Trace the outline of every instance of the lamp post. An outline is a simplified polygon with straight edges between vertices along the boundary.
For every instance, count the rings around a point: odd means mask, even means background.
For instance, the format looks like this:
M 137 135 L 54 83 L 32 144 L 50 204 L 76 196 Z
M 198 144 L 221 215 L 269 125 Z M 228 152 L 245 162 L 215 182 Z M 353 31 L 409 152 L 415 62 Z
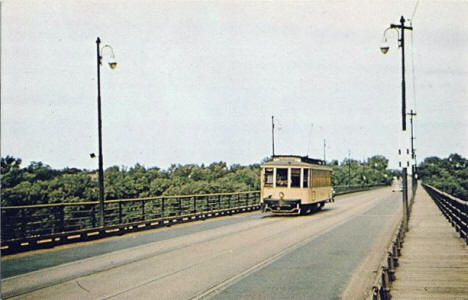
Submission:
M 111 58 L 109 61 L 109 66 L 111 69 L 115 69 L 117 65 L 112 47 L 109 45 L 104 45 L 101 49 L 100 45 L 101 41 L 99 36 L 96 41 L 97 51 L 97 88 L 98 96 L 97 100 L 98 108 L 98 129 L 99 151 L 98 155 L 99 165 L 98 173 L 99 189 L 99 203 L 100 205 L 99 210 L 99 214 L 100 226 L 104 228 L 104 189 L 103 166 L 102 138 L 102 129 L 101 106 L 101 97 L 100 74 L 100 69 L 102 62 L 102 54 L 104 49 L 106 48 L 110 49 L 111 53 Z
M 389 49 L 386 38 L 386 34 L 389 29 L 395 29 L 400 34 L 401 32 L 401 38 L 399 35 L 399 47 L 401 48 L 402 58 L 402 114 L 401 112 L 402 120 L 402 126 L 403 136 L 405 136 L 406 130 L 406 95 L 405 72 L 405 65 L 404 36 L 405 30 L 413 30 L 412 26 L 405 26 L 405 20 L 403 16 L 401 16 L 399 25 L 395 24 L 391 24 L 384 32 L 384 44 L 379 48 L 383 54 L 387 53 Z M 402 200 L 403 202 L 403 216 L 404 226 L 405 230 L 408 230 L 409 211 L 408 210 L 408 203 L 407 170 L 407 164 L 402 164 L 402 170 L 403 192 Z

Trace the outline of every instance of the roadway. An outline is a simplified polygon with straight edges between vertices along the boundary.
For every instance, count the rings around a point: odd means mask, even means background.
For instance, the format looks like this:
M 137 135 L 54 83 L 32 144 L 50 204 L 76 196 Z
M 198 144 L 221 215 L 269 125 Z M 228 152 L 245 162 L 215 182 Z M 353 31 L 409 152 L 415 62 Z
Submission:
M 401 215 L 401 193 L 392 193 L 391 187 L 370 191 L 338 196 L 335 202 L 326 205 L 323 211 L 308 216 L 292 217 L 280 217 L 261 214 L 257 212 L 196 222 L 92 243 L 86 243 L 33 253 L 13 256 L 2 260 L 2 296 L 17 299 L 196 299 L 204 298 L 225 299 L 282 299 L 286 298 L 319 299 L 362 298 L 376 277 L 374 273 Z

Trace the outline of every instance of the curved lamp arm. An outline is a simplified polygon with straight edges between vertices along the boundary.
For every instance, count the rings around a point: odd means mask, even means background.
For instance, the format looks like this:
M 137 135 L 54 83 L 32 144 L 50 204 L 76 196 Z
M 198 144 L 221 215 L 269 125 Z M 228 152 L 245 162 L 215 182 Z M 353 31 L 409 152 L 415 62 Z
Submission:
M 113 69 L 115 69 L 117 66 L 117 62 L 116 62 L 114 53 L 113 49 L 110 45 L 106 44 L 100 50 L 100 64 L 102 64 L 102 56 L 104 49 L 108 48 L 111 52 L 110 58 L 108 63 L 110 68 Z
M 388 30 L 393 29 L 397 31 L 398 39 L 399 42 L 400 40 L 400 33 L 398 29 L 394 27 L 389 27 L 384 31 L 383 35 L 382 44 L 380 47 L 381 52 L 384 54 L 386 54 L 389 50 L 390 48 L 387 42 L 387 38 L 386 35 L 388 31 Z

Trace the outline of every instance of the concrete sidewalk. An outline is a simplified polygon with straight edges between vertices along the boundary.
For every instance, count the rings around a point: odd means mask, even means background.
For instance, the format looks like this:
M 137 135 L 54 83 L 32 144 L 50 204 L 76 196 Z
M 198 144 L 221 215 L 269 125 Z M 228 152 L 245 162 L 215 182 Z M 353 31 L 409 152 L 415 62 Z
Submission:
M 400 264 L 395 273 L 396 279 L 393 283 L 391 291 L 392 299 L 468 299 L 468 249 L 463 240 L 459 238 L 455 230 L 448 222 L 427 192 L 420 186 L 417 191 L 409 225 L 409 231 L 406 235 L 404 245 L 402 249 L 402 255 L 399 260 Z

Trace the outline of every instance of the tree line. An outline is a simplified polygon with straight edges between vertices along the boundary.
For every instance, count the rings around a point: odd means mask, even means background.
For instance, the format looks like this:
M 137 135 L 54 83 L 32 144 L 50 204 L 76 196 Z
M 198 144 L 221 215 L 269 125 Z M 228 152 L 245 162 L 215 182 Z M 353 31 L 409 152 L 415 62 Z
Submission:
M 418 167 L 418 172 L 417 172 L 424 183 L 429 184 L 437 188 L 458 198 L 468 201 L 468 160 L 460 155 L 458 154 L 451 154 L 446 158 L 441 158 L 434 156 L 426 158 Z
M 201 194 L 208 193 L 260 190 L 260 164 L 253 164 L 246 166 L 235 164 L 229 166 L 224 162 L 214 162 L 208 165 L 186 164 L 187 165 L 173 164 L 166 170 L 155 167 L 148 168 L 139 164 L 132 167 L 114 166 L 107 168 L 104 173 L 105 199 L 118 199 L 173 195 Z M 2 176 L 1 205 L 8 206 L 71 202 L 93 201 L 99 199 L 99 189 L 97 171 L 74 168 L 54 169 L 42 162 L 31 162 L 28 166 L 22 167 L 22 160 L 11 156 L 1 157 L 1 172 Z M 395 174 L 388 170 L 388 159 L 382 156 L 376 155 L 362 162 L 355 160 L 332 161 L 328 164 L 333 168 L 332 182 L 334 186 L 347 185 L 361 185 L 389 184 Z
M 147 168 L 139 164 L 129 168 L 116 166 L 109 167 L 104 172 L 105 199 L 115 199 L 134 198 L 167 195 L 178 195 L 259 190 L 259 165 L 242 166 L 237 164 L 229 166 L 224 162 L 214 162 L 207 166 L 194 164 L 180 165 L 173 164 L 166 171 L 156 167 Z M 41 162 L 32 162 L 26 167 L 21 167 L 21 159 L 8 156 L 1 159 L 2 189 L 2 206 L 52 203 L 92 201 L 99 199 L 99 188 L 97 171 L 68 168 L 57 170 Z
M 381 155 L 376 155 L 362 161 L 360 161 L 353 159 L 344 159 L 341 163 L 336 160 L 331 161 L 329 164 L 333 169 L 332 178 L 332 182 L 334 186 L 344 185 L 357 186 L 374 185 L 383 184 L 390 185 L 394 177 L 399 176 L 399 172 L 397 171 L 388 169 L 388 159 Z

